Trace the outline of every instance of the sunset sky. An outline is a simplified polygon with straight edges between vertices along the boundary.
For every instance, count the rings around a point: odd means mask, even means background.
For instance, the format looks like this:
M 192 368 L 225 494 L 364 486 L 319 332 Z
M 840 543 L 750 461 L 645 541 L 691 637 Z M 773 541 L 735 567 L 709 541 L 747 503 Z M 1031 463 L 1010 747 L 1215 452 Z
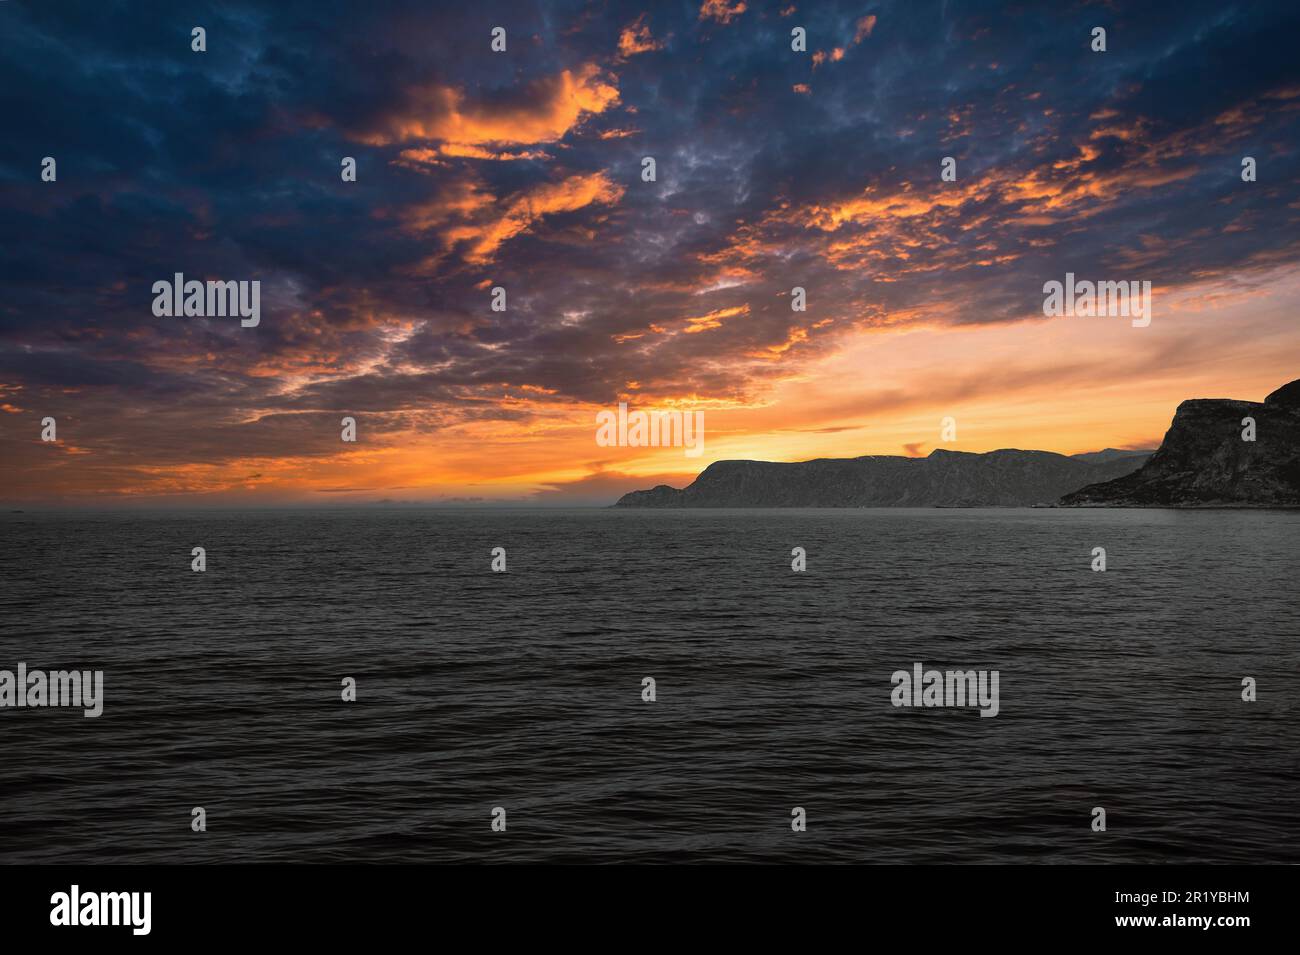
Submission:
M 743 0 L 668 3 L 14 2 L 0 3 L 0 288 L 0 499 L 12 506 L 471 502 L 602 504 L 657 482 L 683 486 L 713 460 L 930 454 L 945 416 L 957 420 L 956 451 L 1032 448 L 1065 452 L 1157 446 L 1180 400 L 1193 397 L 1261 398 L 1300 373 L 1300 5 L 1289 3 L 760 3 Z M 1043 317 L 1043 284 L 1069 273 L 1088 280 L 1151 281 L 1155 314 L 1145 329 L 1118 317 Z M 180 272 L 188 278 L 261 281 L 261 320 L 154 316 L 152 284 Z M 633 409 L 703 410 L 705 449 L 599 447 L 595 416 L 623 401 Z M 356 417 L 358 442 L 340 440 L 342 416 Z M 491 287 L 506 288 L 508 311 L 491 311 Z M 341 158 L 356 157 L 357 182 L 341 181 Z M 1256 158 L 1258 182 L 1242 182 L 1242 157 Z M 191 51 L 192 27 L 206 28 L 207 52 Z M 940 181 L 944 156 L 956 158 L 957 182 Z M 791 311 L 792 287 L 807 289 L 807 311 Z M 807 29 L 807 53 L 790 50 L 795 26 Z M 1107 29 L 1107 52 L 1089 49 L 1095 26 Z M 40 440 L 45 416 L 57 420 L 57 442 Z M 57 159 L 57 181 L 40 179 L 45 156 Z M 490 49 L 495 26 L 506 28 L 506 52 Z M 657 181 L 641 180 L 645 156 L 656 159 Z

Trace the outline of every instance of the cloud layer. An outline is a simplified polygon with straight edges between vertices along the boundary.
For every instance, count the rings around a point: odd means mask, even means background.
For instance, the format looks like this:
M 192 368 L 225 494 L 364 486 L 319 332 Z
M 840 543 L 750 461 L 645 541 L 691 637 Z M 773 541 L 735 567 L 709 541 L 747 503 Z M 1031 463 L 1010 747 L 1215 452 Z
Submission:
M 1150 280 L 1167 303 L 1275 296 L 1295 271 L 1300 210 L 1300 76 L 1291 44 L 1300 23 L 1294 4 L 1009 5 L 707 2 L 697 6 L 518 2 L 453 10 L 412 0 L 375 6 L 289 0 L 273 3 L 97 2 L 3 6 L 0 228 L 0 475 L 10 500 L 85 500 L 189 494 L 297 500 L 340 487 L 413 489 L 394 496 L 557 496 L 568 486 L 612 497 L 615 483 L 693 470 L 696 462 L 623 458 L 592 445 L 594 411 L 624 401 L 656 407 L 703 407 L 722 426 L 711 448 L 792 458 L 808 450 L 789 435 L 819 433 L 833 454 L 925 452 L 934 437 L 863 437 L 842 401 L 858 401 L 860 419 L 886 412 L 864 366 L 857 396 L 808 390 L 845 361 L 910 332 L 964 345 L 951 359 L 896 384 L 894 415 L 905 416 L 912 394 L 961 393 L 945 384 L 1000 362 L 1004 330 L 1041 323 L 1042 283 L 1065 276 Z M 262 322 L 255 330 L 221 319 L 155 319 L 150 308 L 152 282 L 173 275 L 262 282 Z M 1017 361 L 1029 380 L 1040 368 L 1125 366 L 1128 376 L 1158 375 L 1167 356 L 1195 341 L 1207 347 L 1199 385 L 1211 386 L 1213 345 L 1197 325 L 1176 342 L 1154 333 Z M 1226 331 L 1292 347 L 1300 342 L 1268 324 Z M 358 415 L 364 441 L 341 447 L 340 416 Z M 44 415 L 60 421 L 57 447 L 37 440 Z M 1108 30 L 1107 53 L 1088 49 L 1093 26 Z M 1257 159 L 1258 182 L 1241 182 L 1241 157 Z M 190 50 L 193 26 L 207 29 L 207 53 Z M 40 181 L 44 156 L 57 158 L 57 182 Z M 491 51 L 491 27 L 507 29 L 507 51 Z M 793 27 L 807 29 L 808 52 L 791 51 Z M 342 157 L 356 158 L 357 182 L 340 180 Z M 792 287 L 807 289 L 807 311 L 790 310 Z M 507 290 L 507 311 L 491 310 L 493 287 Z M 955 159 L 956 182 L 940 179 L 942 158 Z M 656 159 L 656 181 L 641 179 L 645 156 Z

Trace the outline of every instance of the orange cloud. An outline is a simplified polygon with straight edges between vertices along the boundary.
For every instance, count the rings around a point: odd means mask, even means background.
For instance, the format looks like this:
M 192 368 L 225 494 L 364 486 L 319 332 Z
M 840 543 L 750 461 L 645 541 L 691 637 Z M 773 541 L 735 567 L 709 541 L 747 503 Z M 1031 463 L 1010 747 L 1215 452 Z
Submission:
M 540 150 L 528 150 L 512 152 L 491 150 L 477 145 L 458 143 L 448 143 L 434 149 L 427 148 L 403 150 L 399 155 L 404 160 L 411 162 L 427 162 L 440 166 L 439 157 L 464 158 L 472 158 L 499 161 L 549 159 L 549 154 Z
M 646 22 L 646 14 L 642 13 L 637 19 L 623 29 L 619 38 L 619 53 L 622 58 L 626 58 L 636 54 L 655 51 L 663 48 L 664 44 L 654 39 Z
M 726 0 L 705 0 L 700 9 L 699 20 L 712 19 L 727 25 L 733 19 L 747 10 L 747 4 L 741 0 L 740 2 L 730 3 Z
M 591 204 L 614 204 L 622 198 L 625 188 L 609 179 L 604 172 L 571 176 L 557 183 L 548 183 L 515 196 L 502 208 L 497 207 L 478 222 L 448 229 L 443 236 L 447 244 L 454 245 L 460 242 L 468 242 L 467 260 L 477 263 L 489 262 L 503 243 L 527 231 L 544 216 L 556 213 L 575 211 Z
M 715 310 L 702 316 L 687 318 L 688 325 L 683 331 L 688 334 L 693 334 L 720 327 L 724 319 L 750 313 L 749 304 Z
M 576 71 L 568 70 L 532 84 L 521 101 L 502 104 L 472 103 L 461 90 L 437 84 L 409 90 L 407 107 L 383 118 L 377 127 L 360 138 L 369 145 L 386 145 L 414 140 L 439 140 L 462 148 L 492 144 L 533 144 L 554 142 L 562 138 L 588 114 L 599 114 L 620 100 L 616 77 L 590 62 Z
M 905 218 L 929 214 L 938 209 L 960 207 L 970 198 L 966 189 L 937 189 L 926 194 L 906 191 L 885 195 L 876 194 L 876 189 L 869 188 L 860 196 L 828 206 L 814 205 L 800 215 L 812 225 L 824 231 L 835 231 L 848 222 L 866 223 L 883 218 Z
M 863 17 L 857 21 L 855 33 L 853 42 L 855 45 L 871 35 L 877 21 L 877 17 L 874 14 Z
M 401 216 L 408 228 L 418 233 L 439 227 L 455 219 L 472 218 L 481 211 L 491 207 L 497 201 L 474 176 L 462 179 L 448 181 L 436 197 L 426 202 L 406 207 L 401 212 Z
M 768 346 L 763 350 L 749 353 L 751 357 L 772 361 L 778 360 L 796 344 L 807 341 L 809 336 L 805 329 L 797 327 L 790 330 L 785 341 L 776 345 Z

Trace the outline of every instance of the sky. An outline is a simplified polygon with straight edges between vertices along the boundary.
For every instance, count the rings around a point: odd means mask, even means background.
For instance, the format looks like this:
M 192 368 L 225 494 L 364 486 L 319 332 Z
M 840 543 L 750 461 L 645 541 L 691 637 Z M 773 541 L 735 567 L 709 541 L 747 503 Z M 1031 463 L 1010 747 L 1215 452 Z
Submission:
M 647 3 L 217 2 L 6 2 L 0 13 L 0 501 L 15 507 L 439 503 L 606 505 L 632 489 L 688 483 L 710 462 L 1033 448 L 1067 453 L 1158 446 L 1180 400 L 1200 396 L 1256 400 L 1300 374 L 1300 59 L 1295 54 L 1300 5 L 1284 3 L 661 2 Z M 1151 324 L 1140 328 L 1123 316 L 1044 315 L 1045 282 L 1078 280 L 1151 282 Z M 260 319 L 155 315 L 154 282 L 185 279 L 260 282 Z M 704 451 L 599 444 L 597 414 L 627 408 L 703 414 Z M 342 418 L 356 421 L 356 441 L 343 441 Z M 505 311 L 493 311 L 493 288 L 505 289 Z

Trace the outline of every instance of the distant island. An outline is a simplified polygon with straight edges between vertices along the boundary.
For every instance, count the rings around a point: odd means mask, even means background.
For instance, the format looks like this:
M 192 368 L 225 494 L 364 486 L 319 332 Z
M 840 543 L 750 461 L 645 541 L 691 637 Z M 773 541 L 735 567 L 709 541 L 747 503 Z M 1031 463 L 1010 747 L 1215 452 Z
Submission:
M 1066 493 L 1136 471 L 1153 452 L 1110 450 L 1071 457 L 1046 451 L 1004 449 L 981 454 L 937 449 L 924 459 L 901 456 L 866 456 L 848 459 L 818 459 L 804 462 L 718 461 L 707 467 L 690 486 L 679 490 L 666 485 L 623 495 L 616 507 L 824 507 L 1025 506 L 1056 503 Z
M 1300 383 L 1298 379 L 1270 394 L 1263 403 L 1222 399 L 1199 399 L 1182 402 L 1159 450 L 1106 450 L 1068 456 L 1046 451 L 1006 449 L 976 454 L 938 449 L 925 458 L 875 455 L 844 459 L 817 459 L 803 462 L 721 461 L 709 465 L 687 488 L 663 486 L 626 493 L 614 506 L 647 508 L 806 507 L 1150 506 L 1300 506 Z M 1253 441 L 1243 438 L 1248 417 L 1254 421 Z

